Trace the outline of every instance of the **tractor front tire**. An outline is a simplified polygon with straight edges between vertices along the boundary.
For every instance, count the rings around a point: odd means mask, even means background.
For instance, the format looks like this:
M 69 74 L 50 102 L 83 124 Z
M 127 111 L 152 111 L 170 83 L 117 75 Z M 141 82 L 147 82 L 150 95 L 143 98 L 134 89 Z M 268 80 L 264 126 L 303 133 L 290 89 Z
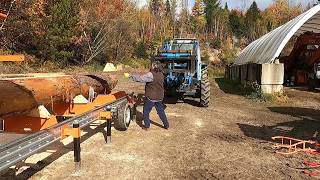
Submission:
M 201 82 L 200 87 L 200 106 L 203 107 L 207 107 L 209 106 L 210 96 L 210 82 L 209 80 L 208 71 L 207 67 L 203 69 L 202 70 Z

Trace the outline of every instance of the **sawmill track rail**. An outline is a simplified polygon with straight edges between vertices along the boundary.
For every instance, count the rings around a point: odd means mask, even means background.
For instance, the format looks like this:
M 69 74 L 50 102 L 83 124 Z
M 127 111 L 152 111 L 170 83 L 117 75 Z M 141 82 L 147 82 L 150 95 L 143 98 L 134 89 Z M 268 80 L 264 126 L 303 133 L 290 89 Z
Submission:
M 81 129 L 87 126 L 100 118 L 100 112 L 110 111 L 113 112 L 117 112 L 117 109 L 127 104 L 129 99 L 125 96 L 114 101 L 95 108 L 89 111 L 84 113 L 61 122 L 49 128 L 16 140 L 8 144 L 0 145 L 0 172 L 1 172 L 23 160 L 35 154 L 41 150 L 58 141 L 61 140 L 62 127 L 68 126 L 71 127 L 76 120 L 79 124 Z

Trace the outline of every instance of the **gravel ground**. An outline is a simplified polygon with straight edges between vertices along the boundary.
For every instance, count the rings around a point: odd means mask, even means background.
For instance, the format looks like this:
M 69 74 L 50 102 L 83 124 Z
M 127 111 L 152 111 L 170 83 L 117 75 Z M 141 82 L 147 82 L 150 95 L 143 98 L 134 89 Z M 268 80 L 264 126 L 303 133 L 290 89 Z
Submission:
M 223 92 L 216 83 L 212 80 L 212 100 L 209 108 L 200 108 L 196 106 L 197 102 L 192 99 L 186 99 L 185 102 L 169 99 L 166 110 L 170 123 L 170 129 L 166 130 L 160 127 L 162 125 L 154 109 L 151 118 L 154 122 L 149 131 L 143 131 L 139 125 L 142 119 L 141 113 L 142 107 L 138 108 L 139 112 L 137 122 L 132 124 L 126 132 L 113 131 L 112 144 L 106 144 L 102 132 L 103 126 L 96 123 L 83 131 L 82 144 L 82 164 L 80 176 L 74 177 L 72 173 L 74 168 L 72 146 L 70 139 L 61 143 L 54 144 L 45 151 L 27 159 L 25 163 L 21 163 L 4 174 L 0 179 L 139 179 L 272 179 L 305 179 L 310 177 L 303 174 L 297 167 L 303 167 L 303 160 L 305 159 L 315 162 L 320 162 L 320 158 L 316 155 L 308 155 L 303 153 L 287 156 L 275 154 L 272 145 L 271 137 L 277 135 L 286 135 L 303 139 L 311 139 L 319 129 L 320 111 L 319 92 L 308 92 L 301 89 L 286 89 L 290 102 L 283 104 L 261 103 L 252 101 L 240 96 Z M 130 92 L 142 93 L 144 89 L 142 84 L 132 83 L 125 79 L 119 74 L 119 83 L 116 90 L 123 90 Z

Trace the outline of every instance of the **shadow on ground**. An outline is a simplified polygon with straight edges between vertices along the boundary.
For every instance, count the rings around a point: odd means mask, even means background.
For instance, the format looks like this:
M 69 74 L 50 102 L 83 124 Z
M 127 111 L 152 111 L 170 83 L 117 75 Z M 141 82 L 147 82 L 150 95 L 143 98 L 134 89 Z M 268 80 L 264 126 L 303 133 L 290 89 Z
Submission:
M 317 89 L 312 90 L 310 89 L 306 86 L 292 86 L 294 87 L 290 86 L 284 86 L 287 88 L 293 89 L 298 91 L 309 92 L 319 92 L 319 90 Z
M 221 90 L 225 93 L 230 94 L 241 95 L 245 95 L 245 91 L 244 93 L 241 87 L 240 83 L 234 82 L 234 81 L 223 78 L 216 78 L 215 81 L 218 85 Z
M 195 98 L 187 97 L 183 99 L 180 99 L 176 97 L 170 96 L 169 97 L 165 97 L 163 101 L 165 105 L 166 104 L 175 104 L 186 103 L 193 106 L 198 107 L 199 107 L 199 101 L 198 99 L 200 98 Z
M 142 129 L 144 127 L 143 122 L 143 114 L 141 112 L 137 111 L 136 114 L 136 124 L 140 126 Z M 151 120 L 151 124 L 161 128 L 164 128 L 164 126 L 158 123 Z
M 279 123 L 273 126 L 258 126 L 246 124 L 242 124 L 238 123 L 239 127 L 246 136 L 260 140 L 271 141 L 271 137 L 276 136 L 286 136 L 306 140 L 320 140 L 320 110 L 306 108 L 292 107 L 268 107 L 272 112 L 281 113 L 279 114 L 289 115 L 296 118 L 298 118 L 301 120 L 297 120 L 288 122 Z

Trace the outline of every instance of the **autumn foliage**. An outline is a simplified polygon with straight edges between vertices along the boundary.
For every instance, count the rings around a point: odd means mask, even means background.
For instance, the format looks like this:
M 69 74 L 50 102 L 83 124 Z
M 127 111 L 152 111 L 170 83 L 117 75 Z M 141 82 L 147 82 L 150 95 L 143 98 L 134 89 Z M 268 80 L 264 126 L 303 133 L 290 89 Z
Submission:
M 263 10 L 254 2 L 246 9 L 229 9 L 227 4 L 222 4 L 217 0 L 196 0 L 192 8 L 188 7 L 186 1 L 168 0 L 149 0 L 149 4 L 143 7 L 139 7 L 132 0 L 30 0 L 26 1 L 14 1 L 9 17 L 0 32 L 0 53 L 23 53 L 32 55 L 38 58 L 38 62 L 54 61 L 63 66 L 70 64 L 87 64 L 95 61 L 102 64 L 106 62 L 117 62 L 127 58 L 147 58 L 156 51 L 158 46 L 165 40 L 174 37 L 196 37 L 212 47 L 218 48 L 231 41 L 236 46 L 242 46 L 236 42 L 243 42 L 247 44 L 302 13 L 303 9 L 301 5 L 290 6 L 288 0 L 275 0 L 270 6 Z M 0 1 L 0 11 L 6 13 L 11 5 L 11 0 Z

